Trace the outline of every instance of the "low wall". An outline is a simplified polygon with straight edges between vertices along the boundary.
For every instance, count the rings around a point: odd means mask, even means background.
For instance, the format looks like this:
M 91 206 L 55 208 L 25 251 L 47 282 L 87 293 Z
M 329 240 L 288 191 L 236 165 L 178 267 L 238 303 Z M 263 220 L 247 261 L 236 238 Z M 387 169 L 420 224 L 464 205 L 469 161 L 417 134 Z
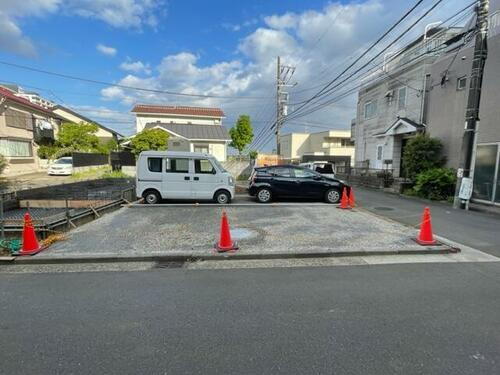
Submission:
M 121 198 L 121 192 L 126 189 L 135 188 L 135 179 L 129 178 L 121 179 L 103 179 L 82 181 L 71 183 L 37 188 L 19 191 L 16 194 L 18 200 L 40 199 L 63 200 L 66 199 L 80 199 L 84 200 L 93 199 L 117 199 Z

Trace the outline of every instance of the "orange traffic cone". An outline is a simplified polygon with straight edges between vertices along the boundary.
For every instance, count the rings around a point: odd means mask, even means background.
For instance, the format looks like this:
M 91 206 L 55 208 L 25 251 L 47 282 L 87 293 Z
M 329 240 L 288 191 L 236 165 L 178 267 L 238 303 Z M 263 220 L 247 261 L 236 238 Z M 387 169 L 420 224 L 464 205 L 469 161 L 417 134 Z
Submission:
M 230 231 L 228 219 L 225 211 L 223 211 L 221 220 L 220 239 L 216 245 L 216 249 L 220 252 L 224 252 L 238 249 L 237 243 L 232 241 Z
M 430 209 L 426 206 L 423 213 L 419 236 L 416 238 L 416 242 L 422 245 L 434 245 L 438 242 L 433 238 L 431 218 Z
M 355 198 L 354 191 L 352 187 L 350 187 L 349 196 L 349 202 L 348 202 L 350 207 L 353 208 L 354 208 L 356 204 L 355 202 Z
M 342 195 L 341 202 L 339 207 L 337 208 L 344 209 L 351 209 L 351 207 L 349 207 L 349 200 L 347 194 L 345 186 L 342 193 Z
M 27 212 L 24 217 L 24 225 L 22 235 L 22 248 L 18 255 L 33 255 L 41 251 L 41 249 L 36 236 L 30 214 Z

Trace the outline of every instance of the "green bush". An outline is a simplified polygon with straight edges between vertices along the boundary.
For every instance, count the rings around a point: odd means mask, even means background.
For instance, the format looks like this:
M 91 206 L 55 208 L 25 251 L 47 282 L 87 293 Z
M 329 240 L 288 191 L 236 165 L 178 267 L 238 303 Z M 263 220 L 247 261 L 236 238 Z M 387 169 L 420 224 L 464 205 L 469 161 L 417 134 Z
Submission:
M 416 176 L 422 172 L 430 169 L 442 167 L 445 161 L 444 157 L 442 155 L 442 149 L 443 147 L 439 139 L 429 137 L 428 135 L 420 134 L 410 140 L 404 149 L 403 158 L 403 166 L 406 173 L 406 177 L 410 178 L 411 180 L 415 180 Z
M 416 182 L 413 189 L 418 196 L 434 200 L 444 200 L 453 195 L 456 182 L 456 175 L 454 169 L 442 168 L 435 168 L 419 173 L 416 177 Z
M 37 151 L 38 157 L 42 159 L 53 159 L 53 157 L 61 148 L 57 146 L 53 145 L 40 145 Z
M 8 163 L 5 157 L 1 154 L 0 155 L 0 174 L 2 174 L 6 167 L 7 167 Z

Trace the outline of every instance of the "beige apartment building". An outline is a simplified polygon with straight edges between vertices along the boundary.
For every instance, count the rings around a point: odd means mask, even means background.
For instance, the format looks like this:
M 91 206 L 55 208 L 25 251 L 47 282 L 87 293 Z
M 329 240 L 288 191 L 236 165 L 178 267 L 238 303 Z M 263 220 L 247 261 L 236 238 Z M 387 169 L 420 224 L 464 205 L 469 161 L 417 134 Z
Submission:
M 284 161 L 294 163 L 312 161 L 329 161 L 339 165 L 353 165 L 354 159 L 354 144 L 351 138 L 351 130 L 330 130 L 326 131 L 313 133 L 295 133 L 285 134 L 280 137 L 280 156 Z
M 26 99 L 15 95 L 9 90 L 4 88 L 0 88 L 0 154 L 6 158 L 7 162 L 7 166 L 3 173 L 6 177 L 40 171 L 40 161 L 37 155 L 38 145 L 46 140 L 54 140 L 60 121 L 50 110 L 33 103 Z

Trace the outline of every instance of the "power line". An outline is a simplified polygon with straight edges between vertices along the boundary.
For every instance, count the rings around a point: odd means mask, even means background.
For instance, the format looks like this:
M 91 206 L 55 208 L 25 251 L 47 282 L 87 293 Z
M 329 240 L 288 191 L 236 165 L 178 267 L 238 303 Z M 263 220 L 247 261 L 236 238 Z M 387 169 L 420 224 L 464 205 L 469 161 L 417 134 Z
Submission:
M 398 41 L 412 29 L 424 18 L 438 6 L 444 0 L 437 0 L 431 8 L 424 12 L 422 16 L 421 16 L 407 28 L 396 38 L 373 57 L 366 63 L 335 85 L 331 87 L 336 81 L 361 59 L 365 56 L 381 41 L 418 7 L 424 0 L 420 0 L 409 10 L 392 26 L 367 49 L 356 61 L 351 64 L 341 73 L 322 89 L 298 108 L 294 113 L 301 111 L 305 107 L 314 100 L 318 98 L 326 95 L 330 92 L 362 70 Z
M 267 97 L 239 96 L 227 96 L 196 94 L 190 94 L 170 91 L 135 87 L 126 85 L 118 84 L 92 79 L 60 73 L 27 66 L 8 62 L 0 60 L 0 64 L 34 72 L 55 76 L 62 78 L 81 81 L 105 86 L 109 86 L 132 90 L 155 93 L 158 94 L 163 94 L 186 97 L 209 98 L 232 99 L 259 100 L 270 99 L 272 98 Z
M 296 118 L 304 117 L 314 112 L 331 104 L 336 101 L 344 98 L 358 90 L 358 89 L 374 82 L 381 78 L 377 76 L 368 81 L 365 81 L 358 85 L 351 88 L 326 102 L 325 102 L 318 106 L 319 108 L 316 109 L 314 108 L 307 111 L 310 111 L 301 115 L 297 115 L 296 117 L 291 119 L 287 118 L 286 121 L 292 121 Z M 426 51 L 410 60 L 399 66 L 400 69 L 425 55 L 433 53 L 443 49 L 444 42 L 431 50 Z M 371 75 L 374 71 L 373 69 L 366 71 L 365 76 Z M 272 125 L 268 130 L 269 134 L 268 135 L 272 134 Z M 380 66 L 378 66 L 376 70 L 380 70 Z M 396 56 L 392 57 L 396 59 Z M 344 84 L 345 87 L 348 84 Z M 267 140 L 266 144 L 269 142 Z M 294 114 L 292 113 L 290 116 Z

